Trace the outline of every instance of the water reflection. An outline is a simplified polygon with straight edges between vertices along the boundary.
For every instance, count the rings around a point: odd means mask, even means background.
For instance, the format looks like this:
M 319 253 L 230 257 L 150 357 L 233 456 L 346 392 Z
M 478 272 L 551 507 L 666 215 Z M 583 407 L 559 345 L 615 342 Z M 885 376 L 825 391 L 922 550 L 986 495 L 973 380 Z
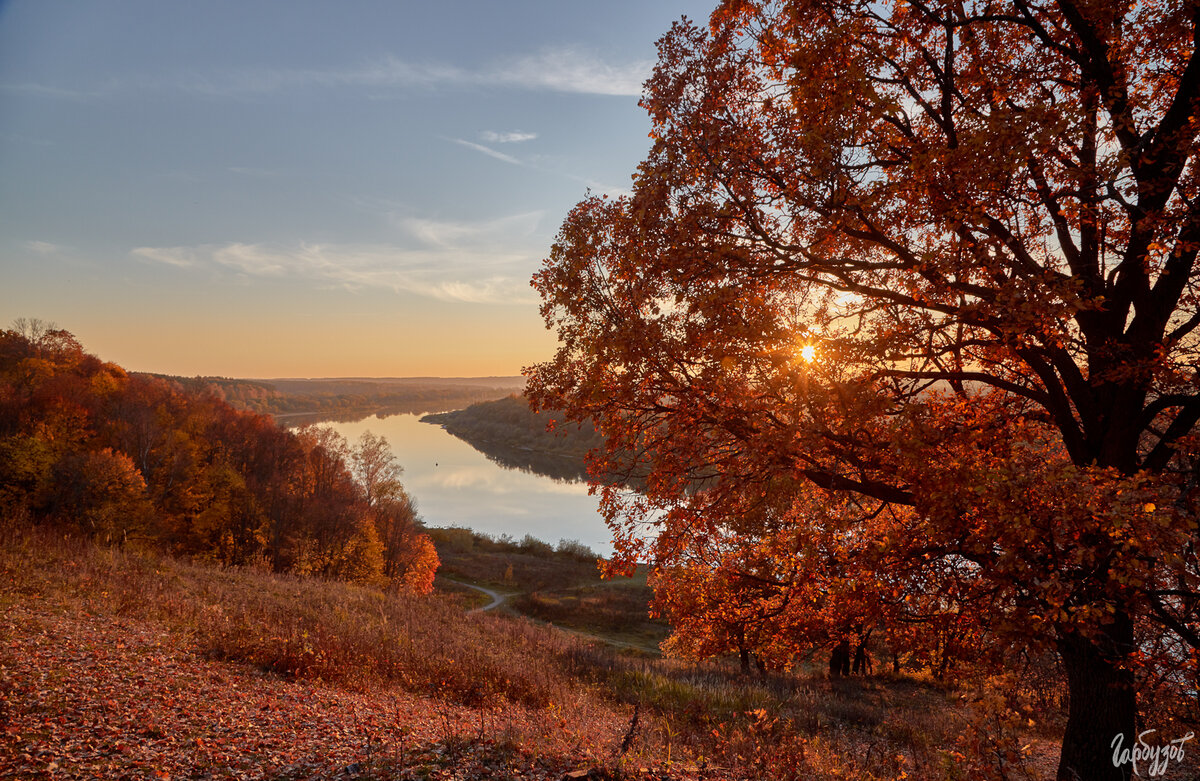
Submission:
M 495 443 L 486 443 L 484 456 L 504 469 L 511 469 L 543 476 L 559 482 L 576 483 L 587 481 L 587 469 L 578 459 L 500 445 Z
M 509 534 L 518 540 L 527 533 L 553 544 L 562 539 L 576 539 L 604 556 L 612 553 L 609 532 L 598 512 L 598 498 L 590 495 L 586 483 L 571 480 L 567 472 L 557 479 L 536 473 L 531 465 L 510 467 L 500 458 L 489 458 L 434 424 L 421 423 L 417 415 L 403 414 L 357 420 L 326 423 L 353 442 L 366 430 L 385 436 L 405 471 L 402 478 L 406 488 L 416 500 L 422 517 L 428 526 L 464 526 L 493 535 Z

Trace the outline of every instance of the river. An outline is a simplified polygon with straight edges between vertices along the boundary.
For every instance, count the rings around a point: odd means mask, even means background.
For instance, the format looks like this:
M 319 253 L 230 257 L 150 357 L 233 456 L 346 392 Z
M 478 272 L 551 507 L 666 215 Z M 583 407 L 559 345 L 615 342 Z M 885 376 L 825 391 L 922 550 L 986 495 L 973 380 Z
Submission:
M 587 484 L 558 481 L 538 474 L 501 467 L 436 424 L 421 423 L 418 415 L 402 414 L 380 417 L 370 417 L 356 422 L 324 422 L 354 443 L 367 429 L 386 438 L 403 469 L 402 483 L 416 501 L 422 521 L 430 527 L 463 526 L 494 536 L 507 534 L 518 540 L 528 534 L 554 545 L 561 539 L 577 540 L 604 557 L 612 553 L 609 531 L 598 512 L 598 497 L 588 495 Z

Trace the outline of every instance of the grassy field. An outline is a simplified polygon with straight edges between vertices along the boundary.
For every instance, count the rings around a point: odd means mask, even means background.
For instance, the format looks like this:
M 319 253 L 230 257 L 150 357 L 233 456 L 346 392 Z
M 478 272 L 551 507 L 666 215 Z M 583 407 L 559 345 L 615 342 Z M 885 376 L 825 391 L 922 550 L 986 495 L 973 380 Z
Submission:
M 924 680 L 880 678 L 832 681 L 819 677 L 743 677 L 730 667 L 626 654 L 517 617 L 487 613 L 466 614 L 463 596 L 444 592 L 422 598 L 247 569 L 222 569 L 137 551 L 105 548 L 45 530 L 9 528 L 0 535 L 0 708 L 5 726 L 0 753 L 0 777 L 198 777 L 202 775 L 266 778 L 506 778 L 560 778 L 567 770 L 585 768 L 594 778 L 981 779 L 987 767 L 1003 762 L 1014 779 L 1012 745 L 1030 745 L 1022 762 L 1036 778 L 1052 776 L 1053 737 L 1010 734 L 968 703 L 963 693 Z M 597 622 L 609 602 L 632 606 L 563 579 L 528 594 L 567 594 L 578 605 L 594 604 Z M 611 587 L 639 594 L 644 583 Z
M 511 600 L 512 607 L 520 613 L 550 623 L 607 639 L 616 643 L 636 647 L 657 655 L 659 644 L 669 635 L 669 627 L 663 622 L 649 618 L 646 611 L 653 592 L 646 584 L 644 571 L 629 580 L 619 579 L 558 589 L 543 589 L 521 594 Z
M 439 572 L 449 589 L 461 589 L 450 582 L 450 578 L 486 587 L 510 596 L 503 608 L 535 619 L 654 654 L 658 654 L 658 645 L 669 633 L 669 628 L 664 622 L 648 618 L 652 590 L 647 586 L 645 568 L 641 569 L 631 578 L 601 579 L 595 554 L 569 545 L 561 551 L 537 540 L 501 541 L 464 529 L 430 529 L 442 563 Z M 483 604 L 483 596 L 476 591 L 472 604 Z

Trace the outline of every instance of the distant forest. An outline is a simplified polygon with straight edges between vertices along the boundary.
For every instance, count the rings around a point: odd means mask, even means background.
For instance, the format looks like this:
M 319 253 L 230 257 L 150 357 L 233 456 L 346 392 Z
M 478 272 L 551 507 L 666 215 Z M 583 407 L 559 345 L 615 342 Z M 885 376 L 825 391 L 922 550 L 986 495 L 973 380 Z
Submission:
M 237 409 L 288 418 L 284 423 L 290 425 L 308 418 L 354 420 L 373 414 L 422 413 L 456 408 L 480 401 L 494 399 L 524 388 L 524 377 L 366 379 L 360 378 L 325 379 L 234 379 L 219 377 L 184 377 L 152 375 L 179 385 L 190 392 L 209 393 Z
M 585 457 L 590 450 L 604 444 L 600 434 L 589 424 L 565 423 L 562 415 L 551 412 L 534 413 L 523 396 L 513 394 L 501 399 L 476 403 L 457 411 L 426 415 L 421 421 L 441 425 L 448 432 L 470 444 L 493 461 L 507 467 L 533 472 L 561 480 L 587 480 Z M 552 432 L 546 429 L 552 419 L 557 424 Z

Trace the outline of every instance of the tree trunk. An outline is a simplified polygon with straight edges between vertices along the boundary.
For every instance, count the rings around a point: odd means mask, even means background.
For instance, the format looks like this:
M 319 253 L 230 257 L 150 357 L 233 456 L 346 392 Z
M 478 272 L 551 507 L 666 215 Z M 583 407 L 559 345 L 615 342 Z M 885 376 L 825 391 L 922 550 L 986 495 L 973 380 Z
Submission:
M 742 674 L 746 675 L 750 674 L 750 649 L 746 647 L 746 639 L 745 630 L 739 626 L 737 630 L 736 636 L 738 643 L 738 655 L 742 661 Z
M 1120 665 L 1134 648 L 1132 621 L 1122 612 L 1099 638 L 1086 638 L 1076 633 L 1064 633 L 1056 643 L 1067 674 L 1069 698 L 1068 716 L 1056 781 L 1129 781 L 1133 770 L 1129 763 L 1114 765 L 1112 742 L 1117 735 L 1123 734 L 1125 747 L 1136 742 L 1135 725 L 1137 709 L 1133 673 Z

